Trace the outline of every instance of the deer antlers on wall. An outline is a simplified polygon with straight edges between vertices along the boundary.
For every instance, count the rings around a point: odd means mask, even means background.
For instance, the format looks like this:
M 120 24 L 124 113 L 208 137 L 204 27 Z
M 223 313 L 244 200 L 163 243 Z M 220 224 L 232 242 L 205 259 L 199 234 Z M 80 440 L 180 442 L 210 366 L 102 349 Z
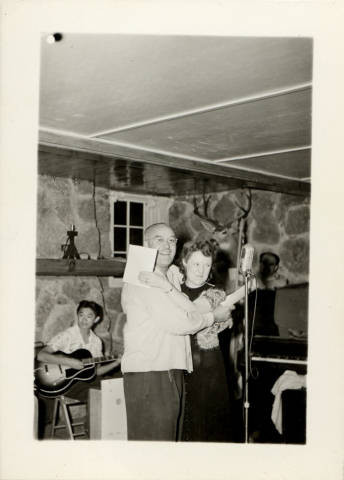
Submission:
M 247 203 L 246 207 L 241 206 L 235 199 L 235 203 L 243 213 L 236 218 L 235 220 L 239 221 L 242 219 L 246 219 L 250 212 L 252 205 L 252 193 L 251 189 L 247 189 L 245 193 L 245 195 L 247 199 Z
M 194 214 L 200 218 L 202 220 L 208 222 L 215 227 L 219 225 L 219 221 L 218 223 L 215 219 L 210 218 L 208 214 L 208 208 L 211 197 L 211 195 L 206 196 L 204 192 L 202 197 L 203 203 L 203 214 L 200 213 L 199 208 L 199 206 L 196 197 L 193 197 L 194 210 Z
M 245 220 L 249 214 L 252 206 L 252 194 L 251 189 L 246 189 L 248 190 L 244 193 L 247 200 L 245 207 L 235 200 L 234 202 L 241 211 L 241 213 L 233 219 L 230 220 L 224 224 L 221 223 L 215 219 L 210 217 L 208 213 L 208 209 L 211 195 L 206 196 L 204 192 L 202 198 L 203 202 L 203 214 L 200 213 L 198 203 L 196 197 L 193 197 L 194 210 L 194 214 L 198 216 L 201 220 L 202 225 L 210 232 L 213 233 L 226 230 L 230 230 L 233 224 L 236 222 L 240 223 L 241 220 Z

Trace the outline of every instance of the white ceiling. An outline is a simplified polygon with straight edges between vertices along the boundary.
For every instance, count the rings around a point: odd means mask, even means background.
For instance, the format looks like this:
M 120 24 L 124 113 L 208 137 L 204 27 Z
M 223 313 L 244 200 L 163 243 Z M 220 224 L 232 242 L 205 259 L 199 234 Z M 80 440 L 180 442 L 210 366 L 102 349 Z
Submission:
M 257 172 L 267 177 L 267 183 L 288 180 L 309 186 L 311 150 L 312 46 L 311 38 L 276 38 L 108 35 L 84 35 L 64 34 L 61 41 L 50 44 L 42 36 L 40 94 L 40 144 L 66 147 L 80 149 L 80 141 L 92 151 L 94 146 L 121 157 L 126 148 L 138 159 L 149 163 L 149 154 L 167 158 L 171 167 L 183 160 L 193 166 L 196 162 L 225 168 L 230 172 Z

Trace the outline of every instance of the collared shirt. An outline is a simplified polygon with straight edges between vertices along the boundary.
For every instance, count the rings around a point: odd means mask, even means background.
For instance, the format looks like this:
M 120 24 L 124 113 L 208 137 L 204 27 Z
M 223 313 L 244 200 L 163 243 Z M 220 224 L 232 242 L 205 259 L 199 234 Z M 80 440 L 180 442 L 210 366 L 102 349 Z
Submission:
M 98 357 L 102 355 L 102 343 L 99 337 L 91 330 L 89 336 L 88 341 L 89 342 L 85 343 L 82 336 L 78 325 L 74 323 L 74 325 L 54 336 L 47 344 L 48 346 L 52 347 L 54 351 L 61 351 L 67 354 L 73 353 L 75 351 L 82 348 L 87 350 L 91 353 L 92 357 Z
M 183 309 L 172 300 L 172 294 L 166 293 L 157 288 L 148 288 L 125 283 L 122 292 L 122 307 L 127 316 L 127 320 L 123 330 L 124 340 L 124 352 L 121 365 L 123 373 L 134 372 L 160 371 L 174 369 L 182 369 L 191 372 L 193 368 L 189 335 L 213 324 L 215 318 L 211 313 L 202 315 L 196 311 L 196 307 L 191 302 L 187 301 L 188 307 Z

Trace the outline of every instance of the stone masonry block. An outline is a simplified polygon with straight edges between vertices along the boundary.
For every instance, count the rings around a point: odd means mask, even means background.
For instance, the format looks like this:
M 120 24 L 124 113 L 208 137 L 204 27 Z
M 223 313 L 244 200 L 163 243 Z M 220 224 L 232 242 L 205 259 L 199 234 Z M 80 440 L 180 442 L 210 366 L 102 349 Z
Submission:
M 112 289 L 108 289 L 105 293 L 105 300 L 108 308 L 112 310 L 120 311 L 121 309 L 121 293 L 122 289 L 120 288 L 110 288 Z
M 278 243 L 280 239 L 280 232 L 278 226 L 274 220 L 272 213 L 268 211 L 264 212 L 266 213 L 260 215 L 260 219 L 256 218 L 255 226 L 252 229 L 252 242 L 263 243 L 270 245 L 274 245 Z
M 276 213 L 276 219 L 280 222 L 284 222 L 287 213 L 290 208 L 302 205 L 309 205 L 309 197 L 303 198 L 298 196 L 286 194 L 280 194 L 279 202 L 277 202 Z
M 94 207 L 94 203 L 93 198 L 89 199 L 79 199 L 78 202 L 78 214 L 81 220 L 88 222 L 94 222 L 95 216 Z
M 291 272 L 295 274 L 307 274 L 309 270 L 309 244 L 308 237 L 304 238 L 290 238 L 285 241 L 282 245 L 280 252 L 281 263 Z
M 93 193 L 94 188 L 92 183 L 89 181 L 85 180 L 81 180 L 77 182 L 75 189 L 77 194 L 86 195 L 92 195 Z
M 73 304 L 67 305 L 55 305 L 54 309 L 53 309 L 44 325 L 42 333 L 42 341 L 45 343 L 50 340 L 53 336 L 71 326 L 75 322 L 76 318 L 76 313 Z
M 276 204 L 277 194 L 270 192 L 252 192 L 252 208 L 250 214 L 250 216 L 254 217 L 257 221 L 257 222 L 261 220 L 265 215 L 269 213 L 272 218 L 272 213 Z
M 62 287 L 62 291 L 64 295 L 71 299 L 77 304 L 83 299 L 87 299 L 90 292 L 91 285 L 87 278 L 83 279 L 82 277 L 72 277 L 64 280 Z
M 287 215 L 287 219 L 286 223 L 285 228 L 286 233 L 290 235 L 299 234 L 305 233 L 309 231 L 309 224 L 310 220 L 309 209 L 308 205 L 303 205 L 298 207 L 292 208 L 288 211 Z

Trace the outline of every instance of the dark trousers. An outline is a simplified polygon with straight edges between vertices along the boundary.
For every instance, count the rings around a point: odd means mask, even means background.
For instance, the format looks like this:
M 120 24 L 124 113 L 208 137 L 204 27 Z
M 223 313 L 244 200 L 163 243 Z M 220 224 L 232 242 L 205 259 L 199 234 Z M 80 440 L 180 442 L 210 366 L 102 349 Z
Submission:
M 127 416 L 128 440 L 136 440 L 175 441 L 180 437 L 180 433 L 182 413 L 182 403 L 184 388 L 183 370 L 171 370 L 167 371 L 135 372 L 124 373 L 123 377 L 124 381 L 124 388 Z

